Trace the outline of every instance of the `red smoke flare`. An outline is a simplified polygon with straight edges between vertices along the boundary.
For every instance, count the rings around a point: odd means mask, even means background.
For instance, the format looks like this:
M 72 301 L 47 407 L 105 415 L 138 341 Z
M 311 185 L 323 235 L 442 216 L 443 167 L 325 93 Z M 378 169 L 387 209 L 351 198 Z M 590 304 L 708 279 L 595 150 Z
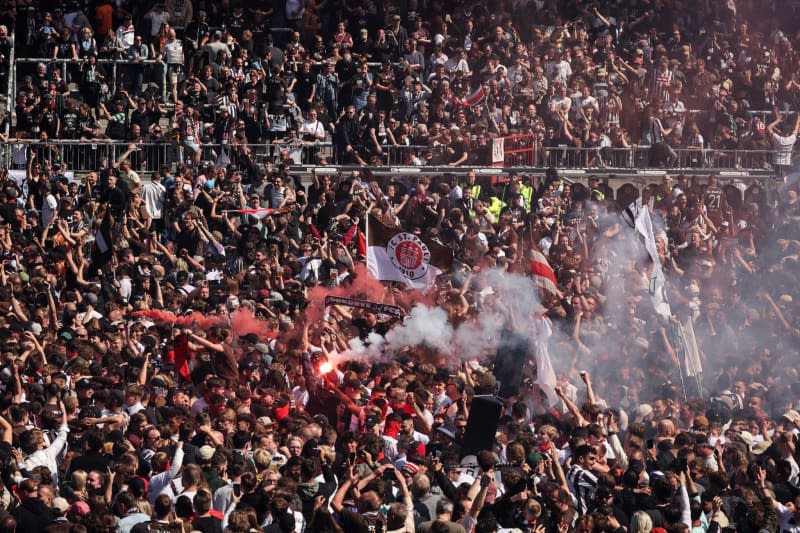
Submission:
M 206 316 L 198 312 L 194 312 L 188 315 L 178 316 L 168 311 L 156 310 L 143 310 L 132 313 L 136 317 L 144 317 L 154 322 L 171 324 L 176 327 L 192 327 L 198 329 L 207 329 L 214 326 L 226 326 L 230 325 L 235 333 L 239 336 L 254 332 L 261 340 L 266 337 L 273 338 L 274 336 L 267 323 L 256 318 L 248 308 L 238 308 L 230 315 L 230 324 L 227 317 L 219 316 Z
M 407 309 L 418 303 L 429 305 L 434 303 L 432 294 L 425 295 L 417 291 L 402 291 L 394 295 L 394 301 L 387 292 L 387 287 L 380 281 L 370 276 L 364 263 L 355 263 L 354 268 L 355 275 L 351 277 L 352 283 L 346 286 L 340 286 L 333 289 L 322 286 L 316 286 L 309 291 L 308 296 L 309 304 L 305 312 L 306 318 L 311 324 L 315 325 L 322 321 L 324 313 L 324 303 L 325 297 L 330 295 L 362 299 L 382 303 L 392 303 Z

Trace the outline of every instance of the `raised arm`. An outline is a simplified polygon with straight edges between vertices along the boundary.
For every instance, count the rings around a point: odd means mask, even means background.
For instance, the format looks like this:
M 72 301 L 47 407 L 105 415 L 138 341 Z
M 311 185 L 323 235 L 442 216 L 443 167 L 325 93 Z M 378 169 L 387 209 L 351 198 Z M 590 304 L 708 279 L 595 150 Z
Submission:
M 214 343 L 210 341 L 203 337 L 201 337 L 194 333 L 190 333 L 189 338 L 198 344 L 216 352 L 224 352 L 224 348 L 222 343 Z
M 589 425 L 589 422 L 584 418 L 576 404 L 569 399 L 566 395 L 563 390 L 560 386 L 556 386 L 554 390 L 556 394 L 562 401 L 565 405 L 569 411 L 576 419 L 580 427 Z

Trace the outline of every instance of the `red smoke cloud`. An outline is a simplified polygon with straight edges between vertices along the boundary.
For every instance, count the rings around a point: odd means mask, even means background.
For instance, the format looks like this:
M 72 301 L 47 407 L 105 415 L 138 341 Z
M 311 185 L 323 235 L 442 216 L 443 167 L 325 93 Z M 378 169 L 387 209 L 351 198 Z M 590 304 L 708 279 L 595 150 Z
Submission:
M 227 323 L 227 320 L 218 316 L 206 316 L 198 312 L 193 312 L 187 315 L 178 316 L 171 312 L 159 310 L 141 310 L 133 313 L 133 316 L 146 318 L 154 322 L 171 324 L 176 327 L 195 327 L 199 329 L 206 329 L 213 326 Z
M 233 329 L 237 335 L 241 336 L 250 333 L 255 333 L 261 339 L 266 337 L 275 338 L 275 333 L 269 327 L 268 323 L 255 317 L 253 313 L 247 308 L 239 307 L 230 315 L 230 322 Z
M 237 308 L 230 316 L 230 323 L 227 317 L 219 316 L 206 316 L 198 312 L 194 312 L 188 315 L 178 316 L 168 311 L 156 310 L 145 310 L 133 312 L 133 316 L 146 318 L 154 322 L 171 324 L 175 327 L 180 327 L 200 329 L 207 329 L 214 326 L 225 326 L 230 325 L 235 333 L 240 336 L 250 333 L 254 333 L 261 339 L 274 336 L 267 323 L 256 318 L 248 308 Z
M 350 277 L 351 284 L 330 289 L 329 287 L 317 286 L 311 289 L 308 293 L 309 304 L 305 312 L 306 318 L 313 326 L 321 322 L 324 314 L 324 303 L 325 297 L 330 295 L 362 299 L 382 303 L 391 303 L 407 309 L 418 303 L 430 305 L 434 303 L 432 295 L 425 295 L 416 291 L 403 291 L 399 293 L 395 293 L 393 298 L 388 295 L 386 286 L 380 281 L 369 275 L 365 263 L 357 263 L 354 267 L 355 275 Z

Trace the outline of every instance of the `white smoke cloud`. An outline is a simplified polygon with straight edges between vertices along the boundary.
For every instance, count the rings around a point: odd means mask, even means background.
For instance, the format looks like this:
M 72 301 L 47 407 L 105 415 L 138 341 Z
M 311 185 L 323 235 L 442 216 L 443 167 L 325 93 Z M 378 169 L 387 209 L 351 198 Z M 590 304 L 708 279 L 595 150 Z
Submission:
M 380 359 L 383 355 L 383 348 L 386 340 L 382 335 L 372 332 L 367 337 L 366 341 L 362 341 L 359 337 L 354 337 L 348 341 L 349 353 L 350 358 L 357 359 Z
M 450 349 L 453 335 L 453 328 L 444 309 L 437 307 L 429 307 L 420 304 L 413 307 L 408 317 L 401 323 L 388 332 L 386 336 L 386 343 L 393 348 L 399 348 L 403 346 L 416 346 L 425 345 L 445 353 Z

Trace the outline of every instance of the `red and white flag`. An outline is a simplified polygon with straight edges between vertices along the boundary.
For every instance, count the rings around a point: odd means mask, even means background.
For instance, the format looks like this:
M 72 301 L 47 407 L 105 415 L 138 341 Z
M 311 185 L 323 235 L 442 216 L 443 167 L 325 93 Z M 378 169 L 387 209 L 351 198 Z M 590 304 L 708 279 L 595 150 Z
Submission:
M 228 210 L 226 212 L 241 215 L 251 215 L 259 219 L 262 219 L 268 216 L 289 212 L 291 209 L 283 208 L 246 208 L 244 209 Z
M 558 294 L 557 282 L 554 271 L 543 254 L 539 250 L 533 249 L 531 252 L 531 261 L 530 265 L 532 278 L 537 287 L 554 295 Z
M 461 100 L 462 104 L 469 107 L 477 105 L 483 101 L 486 95 L 485 89 L 481 86 L 475 91 L 471 94 L 465 98 Z
M 399 228 L 388 227 L 372 214 L 367 217 L 366 260 L 369 273 L 378 280 L 403 282 L 409 287 L 424 291 L 432 287 L 438 275 L 448 270 L 453 260 L 453 250 L 436 242 L 422 238 L 412 233 L 408 233 Z

